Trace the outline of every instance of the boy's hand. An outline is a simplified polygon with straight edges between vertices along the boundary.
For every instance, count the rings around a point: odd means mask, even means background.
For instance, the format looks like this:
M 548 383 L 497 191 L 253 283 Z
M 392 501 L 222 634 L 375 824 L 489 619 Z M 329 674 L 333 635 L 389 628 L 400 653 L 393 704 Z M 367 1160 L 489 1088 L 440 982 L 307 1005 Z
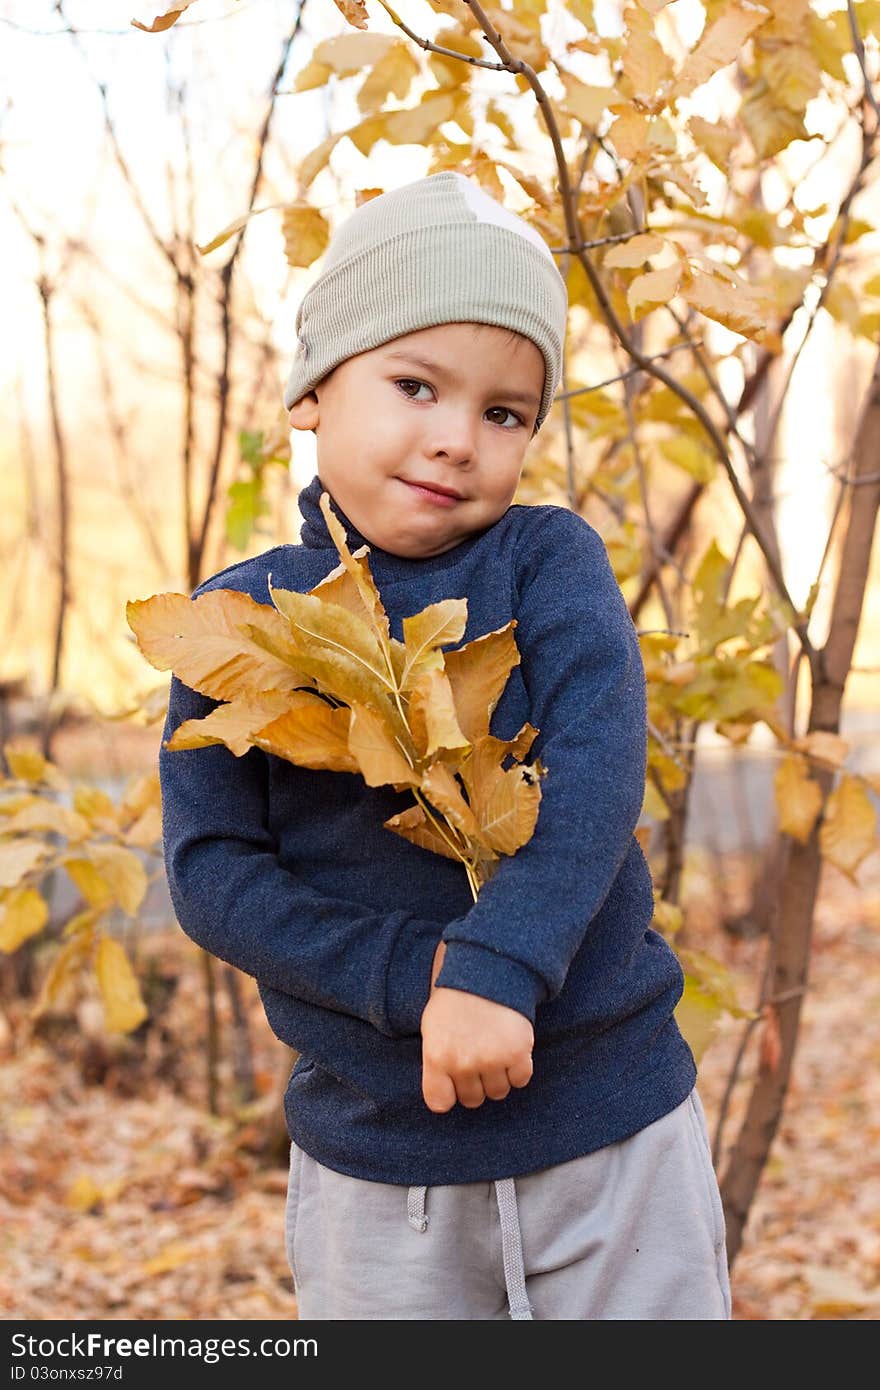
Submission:
M 531 1023 L 516 1010 L 464 991 L 434 986 L 445 956 L 445 943 L 441 941 L 435 953 L 431 979 L 431 995 L 421 1018 L 423 1068 L 422 1089 L 427 1108 L 437 1113 L 447 1112 L 458 1101 L 467 1108 L 477 1108 L 486 1098 L 499 1100 L 507 1096 L 512 1086 L 523 1087 L 531 1080 L 534 1033 Z

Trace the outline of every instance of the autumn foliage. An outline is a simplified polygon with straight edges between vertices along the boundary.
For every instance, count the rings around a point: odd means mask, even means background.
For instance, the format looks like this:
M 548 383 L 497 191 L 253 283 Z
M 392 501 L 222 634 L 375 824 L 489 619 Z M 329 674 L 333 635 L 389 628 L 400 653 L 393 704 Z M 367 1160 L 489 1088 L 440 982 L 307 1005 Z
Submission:
M 446 598 L 403 620 L 403 642 L 391 636 L 389 622 L 369 567 L 367 545 L 352 554 L 325 492 L 319 502 L 342 563 L 306 595 L 269 586 L 272 605 L 259 604 L 246 594 L 219 588 L 192 599 L 172 592 L 127 604 L 128 620 L 147 659 L 160 670 L 171 670 L 190 687 L 221 703 L 204 718 L 187 720 L 176 729 L 166 746 L 177 751 L 221 743 L 238 757 L 254 746 L 304 767 L 360 773 L 369 786 L 411 790 L 416 804 L 384 823 L 412 843 L 463 863 L 474 898 L 502 854 L 513 854 L 532 834 L 539 809 L 541 765 L 521 763 L 538 731 L 526 723 L 512 741 L 490 735 L 489 722 L 511 671 L 520 659 L 513 635 L 516 620 L 449 653 L 441 650 L 463 638 L 467 617 L 466 599 Z

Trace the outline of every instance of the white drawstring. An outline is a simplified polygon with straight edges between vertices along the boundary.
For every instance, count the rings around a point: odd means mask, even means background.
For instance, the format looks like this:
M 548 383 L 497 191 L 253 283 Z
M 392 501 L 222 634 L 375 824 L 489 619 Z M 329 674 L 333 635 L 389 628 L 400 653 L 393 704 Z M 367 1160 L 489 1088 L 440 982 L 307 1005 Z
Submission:
M 511 1177 L 495 1181 L 494 1185 L 500 1220 L 505 1283 L 511 1320 L 534 1320 L 528 1299 L 525 1281 L 522 1243 L 514 1181 Z M 427 1186 L 412 1186 L 407 1191 L 407 1215 L 409 1224 L 419 1233 L 426 1232 L 428 1219 L 425 1211 Z
M 511 1320 L 532 1320 L 532 1312 L 528 1299 L 525 1282 L 521 1233 L 514 1182 L 511 1177 L 494 1182 L 501 1226 L 504 1270 Z

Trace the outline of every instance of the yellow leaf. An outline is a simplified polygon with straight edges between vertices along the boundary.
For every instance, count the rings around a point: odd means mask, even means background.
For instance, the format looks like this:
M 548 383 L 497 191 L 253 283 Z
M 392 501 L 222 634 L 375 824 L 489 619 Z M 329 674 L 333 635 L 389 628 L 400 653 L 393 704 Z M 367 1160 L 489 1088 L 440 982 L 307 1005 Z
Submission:
M 115 1198 L 122 1189 L 122 1179 L 115 1179 L 101 1185 L 88 1174 L 79 1174 L 66 1189 L 63 1203 L 70 1209 L 81 1212 L 91 1211 L 97 1206 Z
M 785 757 L 777 769 L 774 778 L 774 791 L 779 820 L 779 829 L 802 843 L 807 842 L 822 806 L 822 792 L 818 784 L 809 778 L 805 759 L 799 755 Z
M 31 783 L 37 783 L 44 779 L 49 763 L 38 751 L 25 748 L 15 748 L 8 742 L 4 747 L 4 754 L 13 778 Z
M 426 145 L 439 126 L 455 116 L 455 101 L 450 93 L 443 93 L 426 99 L 416 106 L 369 116 L 363 121 L 344 132 L 362 155 L 368 155 L 377 141 L 384 139 L 390 144 L 398 145 L 403 144 Z
M 537 819 L 541 794 L 539 780 L 543 769 L 537 761 L 532 767 L 515 766 L 505 771 L 499 768 L 487 787 L 477 781 L 473 808 L 479 824 L 479 839 L 498 852 L 509 855 L 526 843 L 533 833 Z
M 191 1246 L 178 1241 L 173 1241 L 168 1244 L 155 1256 L 143 1262 L 140 1267 L 141 1273 L 149 1277 L 160 1275 L 178 1268 L 182 1265 L 202 1256 Z M 342 8 L 341 0 L 336 0 L 337 5 Z M 344 3 L 350 3 L 350 0 L 344 0 Z
M 389 96 L 394 96 L 397 101 L 402 101 L 407 97 L 413 81 L 421 70 L 407 43 L 396 39 L 384 56 L 376 62 L 358 91 L 357 100 L 359 109 L 363 112 L 376 111 L 384 105 Z
M 347 707 L 335 708 L 319 696 L 302 693 L 291 696 L 288 707 L 284 713 L 255 733 L 253 741 L 256 746 L 303 767 L 357 773 L 360 769 L 348 746 L 348 734 L 351 715 Z
M 800 117 L 804 114 L 807 105 L 822 90 L 822 73 L 820 65 L 810 48 L 801 42 L 761 50 L 759 70 L 773 94 L 774 101 Z
M 123 837 L 126 844 L 135 847 L 146 849 L 155 848 L 162 835 L 162 817 L 160 808 L 156 806 L 149 806 L 143 813 L 126 828 Z
M 138 983 L 125 950 L 117 940 L 104 936 L 98 943 L 95 961 L 95 970 L 104 1008 L 106 1026 L 110 1032 L 128 1033 L 138 1027 L 148 1016 L 148 1011 L 143 1001 Z
M 453 752 L 466 749 L 469 743 L 458 723 L 452 686 L 444 670 L 433 669 L 424 673 L 409 692 L 408 717 L 416 749 L 420 757 L 430 757 L 439 752 Z
M 100 919 L 107 904 L 106 902 L 101 905 L 87 908 L 75 914 L 66 921 L 62 929 L 61 936 L 65 940 L 78 934 L 88 931 L 90 940 L 93 935 L 92 929 Z
M 820 850 L 824 857 L 855 883 L 855 872 L 864 859 L 877 847 L 877 817 L 875 807 L 860 780 L 853 776 L 844 775 L 829 798 L 819 833 Z
M 623 104 L 616 104 L 611 108 L 616 115 L 606 137 L 612 141 L 619 155 L 624 159 L 635 160 L 646 152 L 649 120 L 644 112 Z
M 289 622 L 288 642 L 299 668 L 318 682 L 323 692 L 349 704 L 353 700 L 381 709 L 387 693 L 394 688 L 394 679 L 379 639 L 366 623 L 348 610 L 313 595 L 275 589 L 269 586 L 273 601 Z
M 736 975 L 724 962 L 706 952 L 692 948 L 677 946 L 677 953 L 686 975 L 712 996 L 725 1012 L 737 1017 L 757 1018 L 755 1011 L 740 1004 L 740 985 Z
M 42 798 L 36 798 L 32 804 L 19 810 L 3 826 L 4 831 L 22 833 L 36 831 L 48 831 L 60 834 L 75 842 L 89 835 L 90 829 L 88 821 L 80 814 L 68 807 Z
M 724 67 L 737 59 L 747 38 L 771 17 L 771 11 L 747 0 L 728 0 L 717 19 L 703 32 L 695 47 L 687 56 L 678 74 L 670 94 L 670 101 L 689 95 Z
M 611 247 L 606 254 L 603 261 L 605 268 L 636 268 L 644 264 L 651 256 L 659 253 L 666 244 L 665 240 L 654 233 L 643 233 L 635 236 L 624 242 Z
M 446 599 L 428 606 L 419 613 L 403 619 L 402 626 L 405 650 L 405 661 L 400 686 L 405 691 L 416 685 L 424 673 L 443 669 L 443 656 L 439 648 L 460 640 L 465 631 L 467 619 L 467 599 Z
M 296 76 L 292 90 L 295 94 L 325 85 L 332 74 L 332 68 L 318 60 L 313 56 Z
M 619 92 L 613 87 L 588 86 L 569 73 L 561 73 L 561 77 L 565 88 L 565 98 L 558 102 L 560 110 L 572 116 L 591 129 L 597 125 L 611 102 L 619 100 Z
M 135 915 L 146 893 L 147 879 L 145 868 L 139 856 L 131 850 L 120 845 L 108 844 L 95 844 L 88 847 L 88 853 L 97 870 L 109 885 L 116 901 L 130 915 Z
M 724 1011 L 711 993 L 701 988 L 698 983 L 685 975 L 683 992 L 675 1011 L 675 1019 L 682 1034 L 690 1047 L 698 1066 L 716 1035 L 721 1018 Z
M 384 649 L 390 633 L 390 625 L 378 590 L 369 567 L 368 555 L 369 547 L 363 546 L 353 555 L 349 549 L 344 528 L 333 511 L 327 492 L 321 494 L 319 504 L 330 534 L 341 560 L 341 565 L 353 582 L 362 602 L 368 624 L 372 627 L 380 646 Z
M 473 812 L 465 800 L 459 783 L 448 766 L 440 761 L 431 765 L 422 777 L 422 791 L 431 803 L 454 828 L 467 838 L 471 837 L 479 838 L 477 822 Z
M 21 879 L 49 854 L 50 846 L 45 842 L 34 840 L 0 841 L 0 888 L 12 887 L 18 884 Z
M 68 857 L 62 860 L 63 865 L 88 904 L 93 907 L 104 907 L 113 899 L 131 915 L 136 913 L 146 891 L 146 874 L 143 864 L 134 852 L 122 846 L 106 844 L 91 844 L 86 847 L 86 857 Z
M 663 821 L 669 819 L 670 815 L 669 807 L 652 780 L 648 779 L 645 785 L 642 810 L 642 814 L 653 820 Z
M 128 817 L 137 818 L 151 806 L 159 807 L 161 803 L 161 791 L 158 772 L 151 772 L 134 777 L 127 785 L 120 803 L 120 810 Z
M 429 57 L 429 66 L 437 81 L 438 86 L 445 87 L 470 82 L 473 72 L 471 65 L 463 61 L 443 55 L 431 53 Z M 480 58 L 484 56 L 484 46 L 476 37 L 457 27 L 439 29 L 433 36 L 433 42 L 439 46 L 470 57 Z
M 328 163 L 330 157 L 336 145 L 343 137 L 346 132 L 340 131 L 327 137 L 300 162 L 298 169 L 298 184 L 300 195 L 304 194 L 317 176 Z
M 751 141 L 758 159 L 763 161 L 779 153 L 795 140 L 807 140 L 809 136 L 802 117 L 776 102 L 775 95 L 763 79 L 752 87 L 743 99 L 740 106 L 739 117 Z
M 278 205 L 268 205 L 258 209 L 252 209 L 236 219 L 225 227 L 209 241 L 203 244 L 197 243 L 196 248 L 200 255 L 206 255 L 218 248 L 242 230 L 252 218 L 266 211 L 273 210 Z
M 239 694 L 251 695 L 267 690 L 289 690 L 312 683 L 293 665 L 288 625 L 271 605 L 257 604 L 249 595 L 231 590 L 212 590 L 193 600 L 182 594 L 168 593 L 126 604 L 126 616 L 145 658 L 159 670 L 172 670 L 183 682 L 213 699 L 228 700 Z
M 100 788 L 82 785 L 75 788 L 73 802 L 75 810 L 90 823 L 100 829 L 110 832 L 118 829 L 119 819 L 117 808 L 110 796 Z
M 347 744 L 358 768 L 368 785 L 373 787 L 404 783 L 419 784 L 420 778 L 396 738 L 394 722 L 376 711 L 361 705 L 352 704 Z
M 679 433 L 659 441 L 658 447 L 663 456 L 679 467 L 683 469 L 699 482 L 709 484 L 715 476 L 718 466 L 716 457 L 705 448 L 698 440 L 687 434 Z
M 660 90 L 671 77 L 673 70 L 671 61 L 654 34 L 652 17 L 643 9 L 631 6 L 624 11 L 624 19 L 628 29 L 621 61 L 625 79 L 629 89 L 627 94 L 647 105 L 654 106 L 662 97 Z
M 361 72 L 384 56 L 397 42 L 393 35 L 366 31 L 355 33 L 344 32 L 319 42 L 314 49 L 314 60 L 328 67 L 339 76 L 349 76 Z
M 807 17 L 807 26 L 810 44 L 813 53 L 823 70 L 839 81 L 846 81 L 847 73 L 842 61 L 843 55 L 852 51 L 852 39 L 848 25 L 848 16 L 845 9 L 835 12 L 827 16 L 819 16 L 811 9 Z
M 322 580 L 309 591 L 310 595 L 319 597 L 346 609 L 361 620 L 365 618 L 365 605 L 354 575 L 341 562 Z M 363 546 L 351 554 L 351 559 L 356 561 L 368 555 L 368 546 Z M 368 564 L 365 564 L 365 576 L 369 574 Z
M 505 759 L 510 755 L 520 760 L 531 746 L 537 731 L 529 724 L 525 724 L 513 740 L 501 740 L 489 734 L 482 735 L 475 740 L 469 753 L 463 757 L 457 770 L 466 789 L 469 803 L 475 808 L 482 797 L 484 801 L 491 786 L 500 776 Z
M 175 0 L 174 5 L 159 14 L 148 25 L 135 19 L 131 20 L 132 27 L 136 27 L 145 32 L 153 33 L 162 32 L 173 26 L 182 13 L 192 4 L 195 0 Z
M 458 649 L 444 654 L 444 667 L 452 689 L 458 723 L 467 740 L 472 743 L 488 732 L 491 717 L 503 692 L 512 669 L 520 663 L 521 658 L 513 635 L 516 624 L 515 618 L 505 626 L 470 642 Z
M 345 19 L 354 27 L 362 30 L 367 28 L 367 21 L 368 15 L 364 0 L 333 0 L 337 7 Z
M 49 908 L 43 897 L 35 888 L 14 889 L 0 900 L 0 951 L 10 953 L 18 949 L 21 944 L 41 931 L 49 919 Z
M 745 744 L 750 737 L 754 724 L 747 722 L 738 722 L 734 720 L 719 720 L 716 724 L 716 732 L 727 739 L 732 745 L 739 746 Z
M 682 285 L 679 292 L 691 306 L 707 317 L 716 321 L 734 332 L 756 340 L 763 334 L 767 323 L 766 307 L 762 305 L 760 297 L 744 284 L 731 284 L 719 276 L 697 273 Z
M 461 856 L 451 848 L 449 842 L 433 825 L 421 805 L 415 805 L 385 821 L 384 826 L 420 847 L 461 863 Z
M 795 740 L 792 746 L 817 761 L 837 769 L 842 765 L 850 751 L 850 744 L 838 734 L 828 731 L 817 730 Z
M 164 745 L 171 751 L 204 747 L 220 743 L 225 745 L 237 757 L 244 756 L 253 745 L 253 736 L 288 708 L 295 694 L 275 691 L 249 697 L 243 697 L 220 705 L 205 717 L 183 721 Z M 305 699 L 314 698 L 304 694 Z
M 319 209 L 305 202 L 298 202 L 285 208 L 282 218 L 282 230 L 284 239 L 286 260 L 290 266 L 304 268 L 312 265 L 326 250 L 330 239 L 330 228 L 327 220 Z
M 44 980 L 38 997 L 31 1011 L 31 1018 L 36 1019 L 42 1016 L 48 1008 L 57 1002 L 65 985 L 74 981 L 78 976 L 81 967 L 91 952 L 93 937 L 93 927 L 82 931 L 71 937 L 59 950 Z
M 643 305 L 655 306 L 668 303 L 678 293 L 682 275 L 681 266 L 677 261 L 665 267 L 647 272 L 635 278 L 629 286 L 627 292 L 627 304 L 634 319 L 643 315 L 639 312 Z
M 710 122 L 702 117 L 693 114 L 688 121 L 688 130 L 697 145 L 722 172 L 727 172 L 733 151 L 739 142 L 740 136 L 736 130 L 728 126 Z

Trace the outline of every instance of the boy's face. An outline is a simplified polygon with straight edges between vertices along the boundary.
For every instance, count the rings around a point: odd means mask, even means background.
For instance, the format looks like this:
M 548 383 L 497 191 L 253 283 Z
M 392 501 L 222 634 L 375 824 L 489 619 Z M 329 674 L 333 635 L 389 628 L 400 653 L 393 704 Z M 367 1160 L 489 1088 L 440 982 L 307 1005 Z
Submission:
M 370 543 L 402 558 L 425 558 L 439 555 L 498 520 L 513 500 L 542 395 L 545 367 L 542 353 L 530 339 L 495 326 L 455 322 L 410 333 L 344 361 L 289 411 L 293 428 L 316 431 L 318 475 L 340 508 Z

